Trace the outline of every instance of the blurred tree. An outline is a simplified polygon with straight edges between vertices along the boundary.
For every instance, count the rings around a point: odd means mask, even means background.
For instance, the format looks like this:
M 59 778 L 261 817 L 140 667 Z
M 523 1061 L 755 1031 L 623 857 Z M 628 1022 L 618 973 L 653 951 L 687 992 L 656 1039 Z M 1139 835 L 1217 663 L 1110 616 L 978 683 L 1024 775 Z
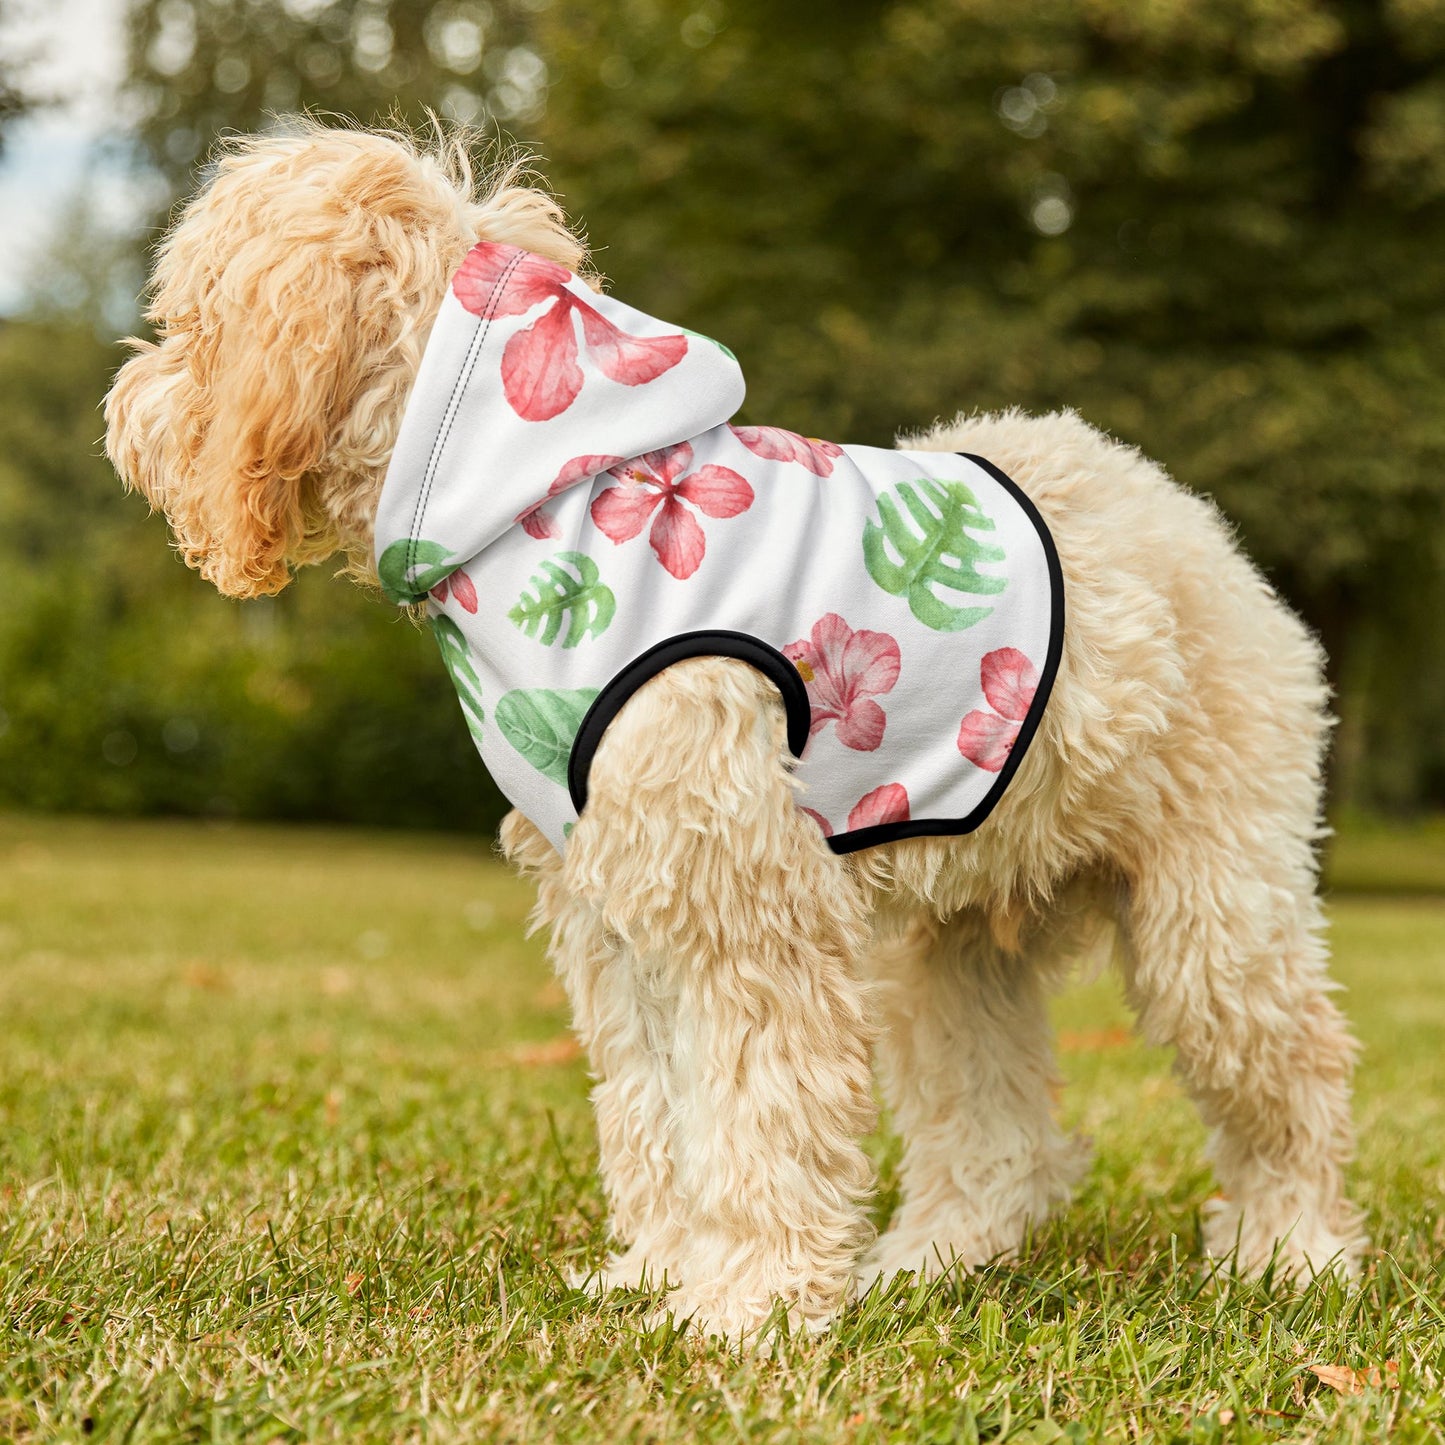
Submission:
M 35 100 L 24 83 L 23 73 L 30 59 L 23 48 L 14 44 L 10 34 L 18 9 L 13 0 L 0 0 L 0 35 L 5 35 L 5 43 L 0 46 L 0 156 L 4 151 L 6 134 L 11 124 L 31 108 Z
M 425 104 L 454 119 L 510 126 L 547 149 L 551 179 L 590 231 L 598 263 L 632 302 L 728 342 L 750 380 L 749 414 L 820 434 L 877 442 L 961 408 L 1070 405 L 1163 460 L 1182 481 L 1217 498 L 1285 593 L 1325 636 L 1342 700 L 1341 785 L 1347 801 L 1445 801 L 1445 663 L 1437 637 L 1445 527 L 1445 12 L 1436 0 L 796 0 L 436 0 L 140 0 L 132 12 L 131 106 L 142 156 L 179 195 L 219 130 L 267 125 L 267 112 L 309 106 L 375 121 L 420 122 Z M 266 609 L 238 609 L 205 596 L 202 583 L 146 564 L 102 573 L 128 596 L 126 665 L 171 700 L 149 651 L 190 659 L 174 671 L 222 724 L 232 707 L 286 720 L 260 729 L 248 806 L 349 817 L 354 804 L 319 798 L 312 771 L 359 722 L 332 730 L 305 720 L 391 716 L 398 731 L 427 727 L 421 695 L 378 699 L 374 660 L 389 646 L 386 676 L 445 679 L 418 641 L 368 604 L 304 583 Z M 99 582 L 43 587 L 51 611 L 26 634 L 36 649 L 66 629 L 105 631 L 105 606 L 58 615 Z M 182 648 L 172 621 L 148 634 L 140 618 L 210 617 Z M 29 522 L 34 548 L 66 509 Z M 32 336 L 30 365 L 61 367 Z M 450 740 L 430 752 L 467 741 L 453 703 Z M 406 748 L 386 766 L 406 778 Z M 94 756 L 116 727 L 84 742 Z
M 168 546 L 163 522 L 123 494 L 98 444 L 102 423 L 97 408 L 115 358 L 87 323 L 51 318 L 0 323 L 0 564 L 6 580 L 6 606 L 0 613 L 0 805 L 136 813 L 173 812 L 487 829 L 495 825 L 505 806 L 472 749 L 454 694 L 429 640 L 379 603 L 313 570 L 283 596 L 260 605 L 230 603 L 182 566 Z
M 525 125 L 537 120 L 546 101 L 546 65 L 527 43 L 530 14 L 548 0 L 334 0 L 247 0 L 144 0 L 131 11 L 130 94 L 141 114 L 138 136 L 146 156 L 179 193 L 189 189 L 194 168 L 219 133 L 263 127 L 271 116 L 303 109 L 348 116 L 374 126 L 395 118 L 418 125 L 428 106 L 449 121 L 471 124 L 495 120 Z
M 588 224 L 602 265 L 627 295 L 726 341 L 745 361 L 754 413 L 815 433 L 879 442 L 959 408 L 1071 406 L 1164 461 L 1185 483 L 1215 496 L 1279 585 L 1324 636 L 1346 713 L 1341 782 L 1348 797 L 1411 796 L 1396 756 L 1389 787 L 1373 761 L 1383 740 L 1367 701 L 1389 697 L 1371 619 L 1391 615 L 1392 704 L 1420 697 L 1419 678 L 1444 670 L 1436 619 L 1417 604 L 1445 558 L 1445 10 L 1431 0 L 1032 0 L 899 0 L 889 4 L 623 0 L 605 8 L 562 0 L 539 17 L 538 42 L 553 82 L 543 126 L 556 184 Z M 1418 763 L 1431 753 L 1432 719 L 1415 711 Z
M 101 424 L 95 408 L 118 358 L 94 345 L 88 321 L 107 310 L 119 259 L 99 249 L 106 239 L 77 224 L 32 286 L 31 320 L 0 331 L 0 386 L 14 404 L 0 426 L 17 444 L 0 462 L 0 561 L 10 565 L 12 607 L 0 626 L 0 802 L 132 812 L 173 811 L 486 828 L 498 822 L 505 803 L 482 769 L 432 644 L 375 601 L 313 572 L 275 600 L 241 606 L 219 598 L 167 553 L 163 526 L 122 495 L 96 444 Z M 545 66 L 523 43 L 526 0 L 510 11 L 485 2 L 328 4 L 323 0 L 147 0 L 130 10 L 130 71 L 126 89 L 141 175 L 161 181 L 157 209 L 192 189 L 196 168 L 220 132 L 265 126 L 274 113 L 306 107 L 382 122 L 424 123 L 426 106 L 456 122 L 535 118 L 545 97 Z

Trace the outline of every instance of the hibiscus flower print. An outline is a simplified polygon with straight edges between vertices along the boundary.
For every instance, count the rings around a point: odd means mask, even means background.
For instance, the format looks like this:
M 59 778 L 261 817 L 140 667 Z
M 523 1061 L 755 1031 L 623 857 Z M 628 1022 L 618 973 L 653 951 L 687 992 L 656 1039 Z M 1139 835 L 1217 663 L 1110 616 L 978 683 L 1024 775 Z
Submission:
M 465 309 L 482 318 L 520 316 L 544 304 L 546 308 L 534 322 L 512 336 L 504 348 L 501 367 L 504 394 L 515 413 L 527 421 L 547 421 L 569 408 L 583 386 L 576 321 L 580 321 L 583 345 L 590 360 L 612 381 L 629 386 L 645 385 L 675 366 L 687 352 L 687 338 L 680 334 L 645 338 L 628 335 L 567 288 L 572 274 L 556 263 L 508 245 L 483 242 L 473 247 L 453 279 L 452 290 Z
M 478 606 L 478 599 L 474 584 L 465 571 L 461 569 L 457 569 L 430 590 L 429 595 L 439 603 L 445 603 L 449 593 L 463 610 L 470 614 L 475 614 Z
M 578 483 L 606 471 L 625 459 L 617 456 L 591 454 L 573 458 L 564 464 L 555 480 L 550 484 L 546 499 L 534 503 L 516 516 L 513 521 L 521 525 L 527 535 L 537 540 L 557 539 L 562 534 L 555 518 L 545 507 L 545 502 Z
M 709 518 L 728 519 L 747 511 L 754 501 L 753 489 L 738 472 L 710 463 L 688 474 L 693 460 L 693 448 L 686 442 L 611 467 L 607 473 L 620 483 L 601 492 L 591 504 L 590 515 L 598 528 L 617 545 L 637 537 L 651 519 L 649 542 L 660 563 L 675 579 L 686 580 L 696 572 L 704 557 L 706 545 L 703 529 L 688 507 L 695 507 Z
M 846 831 L 853 832 L 869 827 L 910 821 L 910 802 L 906 789 L 902 784 L 893 783 L 884 785 L 867 794 L 851 811 L 847 820 Z M 802 810 L 818 824 L 826 838 L 834 837 L 834 830 L 828 820 L 815 810 L 803 806 Z
M 795 665 L 806 686 L 811 712 L 810 738 L 830 722 L 835 722 L 837 739 L 848 748 L 860 751 L 876 751 L 883 739 L 886 723 L 885 711 L 873 698 L 891 691 L 899 678 L 900 652 L 896 640 L 887 634 L 866 630 L 854 631 L 840 615 L 830 612 L 813 625 L 809 639 L 788 644 L 781 650 Z
M 957 742 L 960 753 L 981 769 L 999 773 L 1009 756 L 1035 697 L 1039 681 L 1038 671 L 1025 655 L 1016 649 L 1005 647 L 986 654 L 981 663 L 981 681 L 986 700 L 995 711 L 973 710 L 963 718 Z
M 799 463 L 820 477 L 828 477 L 832 472 L 834 459 L 842 454 L 842 448 L 835 443 L 814 438 L 806 438 L 785 429 L 769 426 L 745 426 L 729 425 L 732 432 L 747 449 L 764 459 Z

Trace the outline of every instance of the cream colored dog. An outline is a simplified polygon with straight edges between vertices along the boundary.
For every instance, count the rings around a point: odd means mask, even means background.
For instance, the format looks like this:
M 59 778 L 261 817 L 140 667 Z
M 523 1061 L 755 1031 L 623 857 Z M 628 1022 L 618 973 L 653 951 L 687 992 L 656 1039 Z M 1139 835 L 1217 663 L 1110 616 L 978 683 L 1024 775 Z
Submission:
M 1175 1047 L 1179 1072 L 1213 1132 L 1212 1159 L 1226 1198 L 1207 1218 L 1206 1245 L 1247 1270 L 1353 1270 L 1364 1242 L 1341 1180 L 1351 1148 L 1349 1085 L 1354 1046 L 1331 999 L 1316 882 L 1326 698 L 1318 646 L 1238 551 L 1215 509 L 1069 412 L 1034 418 L 1013 412 L 957 419 L 908 445 L 988 456 L 1031 496 L 1058 545 L 1069 609 L 1062 662 L 1039 732 L 989 821 L 969 836 L 905 840 L 840 858 L 797 808 L 777 689 L 746 663 L 717 657 L 680 662 L 644 686 L 615 719 L 594 756 L 588 804 L 561 858 L 522 815 L 505 820 L 504 851 L 539 883 L 539 909 L 594 1075 L 602 1173 L 619 1251 L 595 1277 L 602 1287 L 666 1280 L 672 1313 L 732 1339 L 757 1331 L 781 1299 L 795 1322 L 821 1328 L 862 1281 L 1007 1257 L 1033 1222 L 1066 1200 L 1086 1157 L 1052 1119 L 1048 991 L 1113 918 L 1127 990 L 1147 1040 Z M 477 239 L 511 243 L 577 269 L 584 251 L 551 200 L 510 173 L 480 193 L 457 143 L 428 153 L 395 136 L 313 127 L 231 144 L 159 249 L 150 314 L 159 340 L 136 343 L 107 400 L 108 450 L 121 476 L 167 515 L 184 558 L 230 597 L 276 593 L 298 566 L 341 554 L 355 577 L 372 577 L 372 521 L 406 400 L 449 278 Z M 904 1137 L 901 1208 L 876 1241 L 866 1214 L 873 1173 L 860 1143 L 876 1123 L 870 1069 L 875 1051 L 891 1116 Z

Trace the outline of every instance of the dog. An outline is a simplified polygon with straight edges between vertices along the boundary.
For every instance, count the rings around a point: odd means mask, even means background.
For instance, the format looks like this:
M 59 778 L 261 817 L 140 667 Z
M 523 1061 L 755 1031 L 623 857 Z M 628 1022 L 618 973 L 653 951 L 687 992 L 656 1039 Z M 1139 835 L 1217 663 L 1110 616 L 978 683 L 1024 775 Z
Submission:
M 582 807 L 569 825 L 514 810 L 501 826 L 503 853 L 538 885 L 537 913 L 589 1059 L 613 1252 L 590 1277 L 594 1287 L 665 1285 L 665 1313 L 730 1341 L 758 1335 L 780 1305 L 796 1328 L 822 1329 L 859 1289 L 902 1273 L 971 1268 L 1014 1254 L 1029 1227 L 1065 1202 L 1086 1165 L 1086 1150 L 1055 1123 L 1048 995 L 1073 964 L 1109 938 L 1144 1039 L 1174 1048 L 1178 1072 L 1211 1130 L 1210 1156 L 1224 1195 L 1205 1214 L 1204 1247 L 1248 1274 L 1354 1273 L 1366 1242 L 1341 1178 L 1351 1152 L 1350 1083 L 1355 1047 L 1331 994 L 1316 877 L 1328 704 L 1319 645 L 1240 552 L 1216 509 L 1069 411 L 1036 417 L 1012 411 L 963 417 L 906 440 L 907 458 L 932 453 L 947 477 L 978 457 L 1013 485 L 1053 546 L 1066 611 L 1048 698 L 1026 747 L 985 706 L 981 737 L 1017 769 L 971 832 L 862 835 L 899 811 L 864 815 L 855 850 L 835 849 L 803 783 L 793 695 L 752 656 L 693 651 L 635 681 L 593 737 Z M 182 558 L 229 597 L 279 592 L 297 567 L 338 557 L 357 581 L 378 585 L 377 514 L 432 332 L 471 255 L 553 276 L 570 313 L 604 315 L 600 286 L 576 282 L 586 254 L 553 200 L 515 167 L 479 183 L 462 142 L 301 124 L 286 133 L 232 140 L 158 249 L 148 313 L 156 340 L 136 341 L 106 400 L 107 450 L 121 478 L 166 515 Z M 869 1224 L 875 1061 L 892 1121 L 903 1137 L 899 1207 L 880 1237 Z M 454 621 L 487 582 L 411 556 L 399 599 Z M 641 486 L 638 458 L 606 456 L 584 500 Z M 934 677 L 934 692 L 972 696 L 962 668 Z M 548 536 L 540 503 L 514 519 Z M 707 546 L 735 525 L 708 521 Z M 781 648 L 801 679 L 804 654 Z

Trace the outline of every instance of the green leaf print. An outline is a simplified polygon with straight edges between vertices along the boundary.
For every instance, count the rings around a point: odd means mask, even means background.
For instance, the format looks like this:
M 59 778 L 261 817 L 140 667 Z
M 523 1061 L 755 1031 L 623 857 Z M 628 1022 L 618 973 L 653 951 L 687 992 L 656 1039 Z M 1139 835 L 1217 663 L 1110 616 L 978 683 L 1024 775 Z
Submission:
M 1008 580 L 979 573 L 977 563 L 1004 561 L 1005 553 L 1001 546 L 970 534 L 995 530 L 995 522 L 982 510 L 971 490 L 962 481 L 927 479 L 900 483 L 877 499 L 881 522 L 868 521 L 862 538 L 865 563 L 872 579 L 888 593 L 905 598 L 916 620 L 937 631 L 950 632 L 970 628 L 992 612 L 992 606 L 957 606 L 937 594 L 952 592 L 982 596 L 1001 594 Z
M 729 347 L 716 339 L 703 333 L 684 328 L 680 328 L 685 334 L 710 343 L 732 360 L 736 361 L 736 357 Z
M 458 625 L 451 619 L 442 614 L 430 618 L 430 624 L 443 659 L 458 694 L 469 730 L 475 742 L 480 746 L 484 719 L 480 681 L 472 665 L 464 636 Z
M 562 648 L 574 648 L 587 637 L 599 637 L 612 622 L 616 606 L 615 593 L 601 581 L 596 563 L 584 553 L 565 551 L 541 563 L 541 571 L 533 576 L 515 606 L 508 613 L 509 619 L 528 636 L 550 647 L 561 636 Z
M 404 538 L 391 543 L 384 551 L 378 561 L 378 577 L 384 593 L 393 604 L 404 605 L 421 601 L 429 591 L 453 572 L 460 563 L 451 560 L 453 554 L 442 544 L 415 538 Z
M 534 768 L 559 785 L 566 786 L 568 761 L 577 732 L 587 711 L 599 693 L 597 689 L 586 688 L 571 690 L 534 689 L 510 691 L 496 705 L 495 720 L 504 737 Z

